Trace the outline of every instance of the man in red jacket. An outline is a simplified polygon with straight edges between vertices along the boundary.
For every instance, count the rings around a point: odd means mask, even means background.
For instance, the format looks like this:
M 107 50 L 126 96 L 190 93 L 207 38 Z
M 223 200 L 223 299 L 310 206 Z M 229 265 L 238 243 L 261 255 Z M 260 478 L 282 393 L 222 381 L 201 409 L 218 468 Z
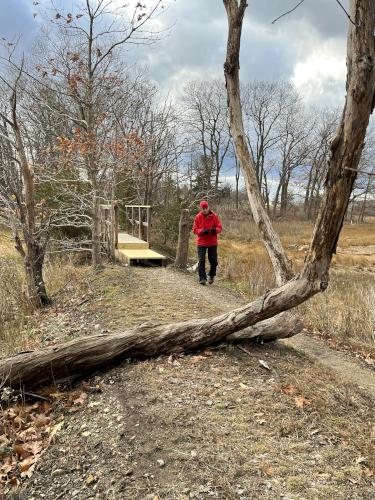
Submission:
M 217 262 L 217 249 L 218 239 L 217 235 L 222 231 L 222 225 L 218 215 L 211 210 L 207 201 L 200 201 L 200 211 L 196 216 L 194 220 L 193 231 L 197 236 L 197 241 L 196 239 L 199 262 L 199 283 L 202 285 L 206 285 L 207 281 L 205 262 L 206 250 L 207 252 L 210 265 L 209 278 L 209 283 L 212 284 L 216 275 Z

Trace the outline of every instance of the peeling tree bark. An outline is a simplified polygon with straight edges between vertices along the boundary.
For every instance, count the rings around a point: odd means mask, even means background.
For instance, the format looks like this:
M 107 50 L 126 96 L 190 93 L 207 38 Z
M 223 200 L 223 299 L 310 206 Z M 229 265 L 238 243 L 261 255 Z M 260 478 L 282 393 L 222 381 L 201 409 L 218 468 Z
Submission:
M 188 321 L 171 325 L 145 324 L 116 335 L 98 335 L 79 339 L 54 347 L 38 351 L 24 353 L 0 361 L 0 379 L 15 387 L 23 384 L 31 387 L 53 381 L 64 377 L 81 375 L 127 358 L 140 358 L 183 351 L 187 352 L 205 346 L 216 344 L 227 337 L 275 316 L 298 305 L 327 288 L 329 279 L 329 268 L 341 229 L 353 186 L 372 107 L 375 84 L 375 48 L 374 44 L 375 12 L 375 0 L 351 0 L 350 15 L 355 24 L 349 23 L 347 65 L 348 69 L 346 102 L 337 134 L 332 144 L 324 197 L 304 266 L 301 272 L 282 285 L 269 291 L 253 302 L 233 311 L 214 318 Z M 224 0 L 228 15 L 230 31 L 226 72 L 238 72 L 240 34 L 246 1 Z M 243 138 L 236 136 L 239 144 L 238 151 L 242 148 Z

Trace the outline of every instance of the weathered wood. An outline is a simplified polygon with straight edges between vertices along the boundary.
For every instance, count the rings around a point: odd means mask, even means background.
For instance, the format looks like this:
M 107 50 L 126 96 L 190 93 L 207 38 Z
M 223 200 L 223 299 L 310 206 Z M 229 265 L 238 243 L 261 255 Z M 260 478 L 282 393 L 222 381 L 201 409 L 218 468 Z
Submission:
M 237 341 L 253 339 L 258 339 L 262 341 L 268 341 L 286 338 L 293 336 L 299 333 L 304 329 L 304 325 L 301 319 L 288 312 L 284 312 L 247 328 L 227 336 L 227 340 L 232 341 Z
M 188 261 L 189 242 L 190 232 L 190 213 L 188 209 L 182 209 L 181 213 L 179 225 L 179 230 L 177 250 L 175 262 L 175 267 L 182 269 L 186 269 Z

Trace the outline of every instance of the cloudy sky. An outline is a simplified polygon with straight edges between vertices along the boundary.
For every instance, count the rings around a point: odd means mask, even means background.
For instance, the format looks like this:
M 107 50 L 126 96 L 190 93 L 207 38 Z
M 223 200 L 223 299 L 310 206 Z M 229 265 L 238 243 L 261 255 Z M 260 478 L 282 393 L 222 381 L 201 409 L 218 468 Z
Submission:
M 243 32 L 241 56 L 241 76 L 244 81 L 254 79 L 284 79 L 293 81 L 303 95 L 308 104 L 337 106 L 343 102 L 345 85 L 345 39 L 347 27 L 347 18 L 335 0 L 307 0 L 294 12 L 272 25 L 272 20 L 295 5 L 298 0 L 249 0 Z M 133 46 L 127 57 L 148 66 L 151 76 L 163 89 L 177 98 L 185 82 L 192 79 L 223 78 L 227 24 L 225 10 L 221 0 L 169 0 L 169 6 L 156 20 L 157 27 L 169 29 L 163 39 L 153 46 L 141 47 Z M 10 37 L 22 33 L 22 45 L 27 48 L 36 36 L 40 22 L 32 17 L 36 9 L 32 0 L 0 0 L 0 36 Z M 64 0 L 64 4 L 67 9 L 80 1 Z M 150 5 L 152 0 L 143 0 Z M 113 0 L 122 4 L 122 0 Z

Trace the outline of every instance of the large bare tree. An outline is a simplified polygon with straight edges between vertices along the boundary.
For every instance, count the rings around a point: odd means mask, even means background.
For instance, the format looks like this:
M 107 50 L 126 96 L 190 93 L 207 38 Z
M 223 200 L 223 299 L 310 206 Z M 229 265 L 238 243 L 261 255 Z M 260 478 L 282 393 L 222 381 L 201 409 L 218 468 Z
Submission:
M 338 130 L 331 144 L 331 150 L 328 162 L 324 196 L 303 269 L 285 281 L 285 275 L 278 275 L 284 282 L 247 305 L 214 318 L 194 320 L 169 325 L 145 324 L 116 335 L 99 335 L 83 338 L 44 350 L 20 354 L 0 362 L 0 377 L 17 387 L 20 383 L 36 385 L 64 376 L 77 375 L 128 357 L 138 358 L 166 353 L 187 351 L 219 342 L 231 335 L 273 317 L 298 305 L 326 289 L 329 282 L 329 270 L 356 177 L 370 115 L 374 106 L 375 72 L 375 48 L 374 39 L 375 17 L 375 0 L 351 0 L 347 50 L 347 92 L 345 104 Z M 242 24 L 247 5 L 245 0 L 224 0 L 229 26 L 225 74 L 227 86 L 231 130 L 238 158 L 243 171 L 252 208 L 256 208 L 254 216 L 263 234 L 269 239 L 267 248 L 275 261 L 279 261 L 279 269 L 291 273 L 289 263 L 284 262 L 285 252 L 275 244 L 272 226 L 264 229 L 263 206 L 258 207 L 259 191 L 254 192 L 257 182 L 250 156 L 243 127 L 239 79 L 239 58 Z M 254 336 L 262 336 L 262 329 L 254 328 Z M 269 330 L 263 337 L 270 336 Z
M 113 0 L 86 0 L 72 13 L 62 4 L 60 9 L 54 7 L 53 20 L 56 30 L 51 33 L 46 44 L 48 50 L 44 61 L 38 67 L 41 77 L 53 75 L 55 93 L 64 93 L 65 115 L 70 119 L 76 130 L 75 144 L 70 145 L 84 151 L 82 169 L 90 186 L 91 202 L 92 265 L 95 269 L 101 266 L 101 239 L 100 206 L 104 201 L 103 186 L 107 178 L 108 163 L 102 160 L 109 133 L 114 121 L 113 109 L 125 76 L 122 62 L 118 56 L 120 48 L 127 44 L 148 44 L 158 39 L 160 34 L 146 28 L 147 24 L 159 11 L 163 4 L 162 0 L 156 0 L 147 5 L 137 1 L 133 9 L 127 4 L 119 5 Z

